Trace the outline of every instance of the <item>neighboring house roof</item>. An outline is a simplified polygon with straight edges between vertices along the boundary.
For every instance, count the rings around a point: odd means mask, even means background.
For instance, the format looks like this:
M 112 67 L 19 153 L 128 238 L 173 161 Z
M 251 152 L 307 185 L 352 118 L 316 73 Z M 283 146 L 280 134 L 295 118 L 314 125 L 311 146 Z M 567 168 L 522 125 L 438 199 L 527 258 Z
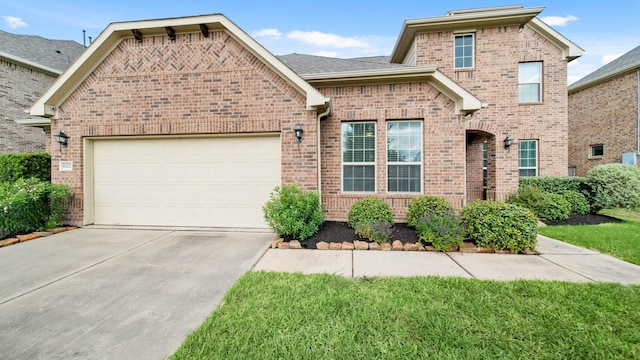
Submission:
M 168 34 L 169 29 L 176 34 L 182 33 L 205 32 L 212 30 L 224 30 L 289 83 L 306 96 L 308 109 L 327 109 L 330 101 L 292 70 L 222 14 L 199 16 L 111 23 L 92 43 L 80 56 L 56 81 L 31 108 L 31 115 L 47 117 L 56 117 L 58 108 L 66 99 L 120 42 L 124 38 L 133 38 L 135 29 L 136 36 Z
M 582 55 L 584 51 L 579 47 L 536 17 L 539 13 L 543 11 L 545 7 L 525 8 L 521 5 L 480 8 L 448 11 L 444 16 L 405 20 L 391 57 L 391 62 L 398 63 L 403 62 L 413 43 L 417 33 L 424 32 L 467 30 L 472 31 L 477 28 L 512 25 L 518 25 L 522 28 L 526 23 L 539 33 L 562 49 L 566 59 L 570 61 Z
M 640 46 L 637 47 L 591 73 L 569 86 L 569 92 L 574 92 L 609 79 L 626 72 L 640 68 Z
M 48 73 L 54 75 L 60 75 L 84 50 L 84 46 L 72 40 L 59 40 L 47 39 L 39 36 L 11 34 L 0 30 L 0 58 Z

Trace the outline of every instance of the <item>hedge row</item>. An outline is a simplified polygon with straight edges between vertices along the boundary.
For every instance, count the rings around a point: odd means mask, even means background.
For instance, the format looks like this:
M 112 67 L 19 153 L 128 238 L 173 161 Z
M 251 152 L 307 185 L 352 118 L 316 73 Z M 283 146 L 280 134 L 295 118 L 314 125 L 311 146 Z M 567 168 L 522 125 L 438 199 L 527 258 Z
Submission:
M 42 152 L 40 153 L 30 153 L 8 154 L 0 155 L 0 183 L 13 182 L 21 178 L 35 178 L 44 181 L 51 181 L 51 156 L 47 153 Z

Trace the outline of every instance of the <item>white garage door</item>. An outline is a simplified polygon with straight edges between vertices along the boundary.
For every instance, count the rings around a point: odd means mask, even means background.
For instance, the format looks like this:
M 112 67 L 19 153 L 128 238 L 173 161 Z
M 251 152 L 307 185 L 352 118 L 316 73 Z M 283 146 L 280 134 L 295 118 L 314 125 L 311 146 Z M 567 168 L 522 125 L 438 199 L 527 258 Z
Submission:
M 246 137 L 125 139 L 115 140 L 93 140 L 93 216 L 94 224 L 226 227 L 266 227 L 261 209 L 274 187 L 280 184 L 280 140 L 278 136 L 254 136 Z

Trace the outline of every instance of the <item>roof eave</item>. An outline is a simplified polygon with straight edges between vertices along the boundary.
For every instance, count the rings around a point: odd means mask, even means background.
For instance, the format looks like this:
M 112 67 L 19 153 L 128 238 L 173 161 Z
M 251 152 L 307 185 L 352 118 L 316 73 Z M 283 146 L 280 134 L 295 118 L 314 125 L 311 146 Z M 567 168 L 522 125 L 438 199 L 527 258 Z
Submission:
M 426 81 L 443 94 L 455 102 L 455 110 L 456 114 L 462 115 L 475 112 L 480 109 L 482 105 L 481 101 L 474 96 L 465 89 L 442 73 L 435 66 L 425 67 L 399 68 L 393 69 L 344 72 L 312 74 L 302 75 L 306 81 L 315 86 L 332 86 L 387 83 L 394 83 L 416 81 Z
M 23 126 L 30 127 L 36 127 L 45 129 L 49 129 L 51 126 L 51 121 L 50 119 L 42 118 L 38 118 L 34 119 L 30 118 L 31 119 L 19 119 L 15 120 L 16 123 Z
M 596 78 L 587 82 L 581 84 L 577 83 L 568 87 L 568 92 L 573 93 L 596 85 L 602 83 L 619 76 L 631 72 L 640 70 L 640 65 L 636 65 L 634 66 L 628 67 L 602 77 Z
M 62 71 L 40 64 L 26 59 L 3 52 L 0 51 L 0 59 L 10 62 L 12 62 L 24 67 L 36 70 L 43 73 L 53 76 L 61 75 Z
M 574 43 L 538 18 L 534 18 L 529 24 L 533 30 L 540 34 L 548 40 L 563 50 L 563 57 L 569 62 L 583 55 L 584 51 L 583 49 Z
M 399 36 L 392 53 L 391 60 L 392 63 L 401 63 L 409 50 L 414 40 L 417 33 L 423 32 L 446 31 L 513 25 L 523 26 L 545 9 L 544 7 L 526 8 L 516 8 L 508 7 L 503 9 L 496 8 L 496 10 L 474 13 L 465 13 L 428 18 L 407 20 L 404 23 Z
M 109 54 L 123 39 L 133 37 L 131 29 L 137 29 L 144 35 L 166 35 L 166 27 L 172 27 L 176 34 L 201 32 L 200 24 L 206 24 L 209 30 L 224 30 L 241 43 L 257 57 L 282 77 L 291 85 L 306 96 L 306 110 L 323 110 L 328 106 L 329 100 L 289 68 L 261 45 L 223 15 L 217 14 L 200 16 L 114 23 L 110 24 L 68 68 L 31 108 L 31 115 L 56 118 L 58 114 L 58 108 L 64 101 Z

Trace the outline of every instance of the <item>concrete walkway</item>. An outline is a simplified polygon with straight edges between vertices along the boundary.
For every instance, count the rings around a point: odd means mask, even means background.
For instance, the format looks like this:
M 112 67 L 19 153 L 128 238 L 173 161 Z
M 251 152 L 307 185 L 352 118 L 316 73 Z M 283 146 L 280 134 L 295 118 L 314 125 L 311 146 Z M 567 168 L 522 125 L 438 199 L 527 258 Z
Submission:
M 396 276 L 454 276 L 480 279 L 503 280 L 530 279 L 582 282 L 611 282 L 640 285 L 640 266 L 621 261 L 613 257 L 539 235 L 537 248 L 539 255 L 451 253 L 390 251 L 307 250 L 269 249 L 255 266 L 254 270 L 312 273 L 328 273 L 351 277 Z

